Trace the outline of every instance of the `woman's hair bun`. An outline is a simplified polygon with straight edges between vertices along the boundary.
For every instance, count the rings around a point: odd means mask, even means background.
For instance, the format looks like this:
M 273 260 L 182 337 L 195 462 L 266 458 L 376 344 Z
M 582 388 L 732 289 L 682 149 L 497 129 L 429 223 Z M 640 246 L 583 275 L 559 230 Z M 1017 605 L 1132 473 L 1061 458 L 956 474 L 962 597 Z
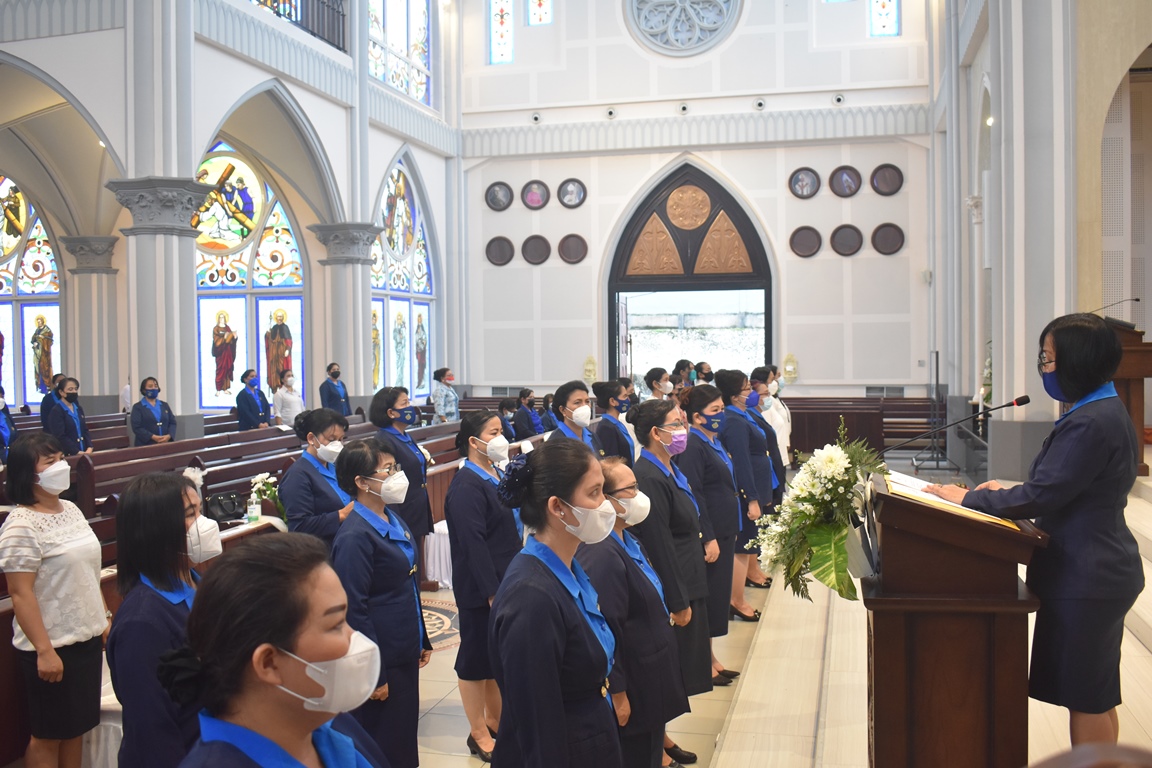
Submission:
M 626 421 L 631 424 L 635 425 L 639 417 L 638 417 L 639 407 L 633 407 L 628 410 L 624 415 Z
M 520 454 L 511 460 L 505 471 L 504 475 L 497 488 L 498 497 L 502 504 L 510 508 L 517 508 L 522 506 L 525 497 L 529 494 L 534 474 L 530 459 L 532 454 Z
M 201 662 L 189 646 L 183 646 L 162 654 L 157 672 L 162 687 L 166 689 L 173 701 L 182 707 L 186 707 L 195 704 L 201 700 L 205 683 Z
M 295 417 L 292 427 L 294 432 L 301 442 L 307 442 L 307 435 L 311 432 L 310 423 L 311 410 L 304 410 Z

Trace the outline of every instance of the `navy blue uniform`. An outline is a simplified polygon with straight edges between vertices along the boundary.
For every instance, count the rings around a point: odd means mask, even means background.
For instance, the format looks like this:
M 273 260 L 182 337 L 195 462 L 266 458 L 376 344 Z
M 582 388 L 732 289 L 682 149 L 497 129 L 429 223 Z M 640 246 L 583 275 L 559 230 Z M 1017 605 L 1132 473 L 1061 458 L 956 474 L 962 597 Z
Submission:
M 516 440 L 521 440 L 530 438 L 545 431 L 541 418 L 534 409 L 529 408 L 525 405 L 521 405 L 514 415 L 513 422 Z
M 48 432 L 56 437 L 60 442 L 65 455 L 75 455 L 91 447 L 91 439 L 82 407 L 77 403 L 73 404 L 75 417 L 65 401 L 56 405 L 49 414 L 48 423 Z
M 745 522 L 749 523 L 737 537 L 736 544 L 738 554 L 749 554 L 742 548 L 755 537 L 756 525 L 746 516 L 748 501 L 758 501 L 762 515 L 774 513 L 774 495 L 778 486 L 769 449 L 767 434 L 759 425 L 766 423 L 733 406 L 727 406 L 726 417 L 719 436 L 733 462 L 738 491 L 744 503 Z
M 623 768 L 615 716 L 607 699 L 606 677 L 609 660 L 602 645 L 570 591 L 543 561 L 525 551 L 514 558 L 495 597 L 489 629 L 489 646 L 494 674 L 502 694 L 503 706 L 493 761 L 494 768 L 565 768 L 569 766 L 593 766 L 597 768 Z
M 499 417 L 500 419 L 503 437 L 510 442 L 513 442 L 516 438 L 515 431 L 511 423 L 503 413 Z
M 579 434 L 570 429 L 565 422 L 558 422 L 557 428 L 554 436 L 560 436 L 583 441 L 593 452 L 597 459 L 603 458 L 607 455 L 602 445 L 596 435 L 589 428 L 583 428 Z
M 430 503 L 427 491 L 427 461 L 413 439 L 393 427 L 386 427 L 378 431 L 377 438 L 386 445 L 408 478 L 409 486 L 404 502 L 400 504 L 390 505 L 405 521 L 413 536 L 421 539 L 431 532 L 433 523 Z M 418 557 L 423 555 L 418 546 Z
M 557 429 L 558 424 L 556 418 L 550 411 L 545 410 L 541 414 L 541 421 L 546 432 Z
M 624 459 L 627 465 L 631 468 L 634 464 L 634 444 L 632 438 L 623 422 L 609 414 L 604 414 L 596 427 L 596 436 L 603 448 L 606 456 L 618 456 Z
M 194 747 L 185 760 L 180 764 L 180 768 L 265 768 L 269 766 L 289 767 L 300 764 L 280 747 L 269 739 L 245 728 L 210 717 L 202 712 L 200 718 L 205 735 Z M 376 746 L 365 740 L 363 732 L 347 712 L 336 716 L 332 721 L 313 732 L 313 743 L 326 768 L 391 768 Z
M 174 441 L 177 423 L 174 415 L 166 402 L 157 399 L 157 407 L 159 411 L 159 418 L 144 400 L 134 403 L 130 416 L 130 425 L 135 438 L 135 446 L 153 445 L 152 436 L 161 435 L 171 435 Z
M 773 493 L 773 505 L 778 506 L 782 501 L 786 488 L 787 468 L 780 450 L 778 437 L 775 429 L 771 426 L 758 409 L 751 409 L 746 412 L 751 414 L 759 427 L 764 431 L 768 445 L 768 452 L 771 460 L 777 483 Z
M 659 766 L 665 724 L 689 709 L 681 678 L 677 646 L 655 572 L 650 569 L 642 544 L 625 530 L 622 536 L 615 533 L 596 545 L 581 545 L 576 556 L 598 593 L 600 607 L 616 638 L 615 663 L 609 676 L 610 690 L 614 695 L 626 691 L 631 711 L 630 719 L 620 731 L 625 764 L 629 766 Z M 647 565 L 651 574 L 646 574 L 638 559 Z
M 311 454 L 304 452 L 284 474 L 279 486 L 279 497 L 284 506 L 287 525 L 291 531 L 311 534 L 324 540 L 330 547 L 341 524 L 339 513 L 351 500 L 349 496 L 336 486 L 334 464 L 328 464 L 326 468 Z
M 63 401 L 57 398 L 53 390 L 46 394 L 42 400 L 39 413 L 43 431 L 49 431 L 48 422 L 49 415 L 56 405 Z
M 259 428 L 261 424 L 272 424 L 271 409 L 263 392 L 258 389 L 254 391 L 246 386 L 236 395 L 236 403 L 239 427 L 239 431 L 244 431 Z
M 18 431 L 7 405 L 0 412 L 0 463 L 6 464 L 8 459 L 8 449 L 12 442 L 16 439 Z
M 334 382 L 331 378 L 326 378 L 319 388 L 321 407 L 331 409 L 345 416 L 351 415 L 350 406 L 348 400 L 346 385 L 338 381 Z
M 381 667 L 376 687 L 389 684 L 389 695 L 385 701 L 367 701 L 352 713 L 376 741 L 394 768 L 414 768 L 418 765 L 417 726 L 419 715 L 419 661 L 422 650 L 432 648 L 424 626 L 417 582 L 413 539 L 403 519 L 389 507 L 387 522 L 358 503 L 338 531 L 333 544 L 332 563 L 348 596 L 347 623 L 374 641 L 380 647 Z
M 162 593 L 141 582 L 128 593 L 116 614 L 108 638 L 106 651 L 112 684 L 123 709 L 123 736 L 119 751 L 119 764 L 125 766 L 150 766 L 156 768 L 174 768 L 179 765 L 198 738 L 200 732 L 196 705 L 178 706 L 163 688 L 156 673 L 162 655 L 187 643 L 186 624 L 190 610 L 182 595 L 174 592 Z

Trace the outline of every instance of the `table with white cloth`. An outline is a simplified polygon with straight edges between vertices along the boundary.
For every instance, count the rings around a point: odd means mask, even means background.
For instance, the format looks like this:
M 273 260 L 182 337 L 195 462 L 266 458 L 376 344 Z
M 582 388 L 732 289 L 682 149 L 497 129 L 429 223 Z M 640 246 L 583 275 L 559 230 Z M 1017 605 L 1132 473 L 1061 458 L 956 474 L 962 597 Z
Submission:
M 452 566 L 450 542 L 447 522 L 443 520 L 434 525 L 433 530 L 425 539 L 425 552 L 427 560 L 425 566 L 425 572 L 428 579 L 437 581 L 442 589 L 452 589 Z

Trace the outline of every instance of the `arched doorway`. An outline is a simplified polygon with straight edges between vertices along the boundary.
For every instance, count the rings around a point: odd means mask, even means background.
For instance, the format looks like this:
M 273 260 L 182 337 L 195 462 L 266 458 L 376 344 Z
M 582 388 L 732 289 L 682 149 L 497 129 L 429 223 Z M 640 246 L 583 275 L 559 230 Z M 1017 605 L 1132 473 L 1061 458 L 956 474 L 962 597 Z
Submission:
M 771 360 L 771 276 L 766 248 L 749 214 L 735 196 L 708 173 L 687 162 L 667 175 L 641 202 L 623 230 L 615 251 L 609 279 L 610 360 L 612 376 L 631 374 L 636 379 L 651 367 L 670 368 L 677 359 L 706 360 L 715 368 L 734 367 L 750 368 Z

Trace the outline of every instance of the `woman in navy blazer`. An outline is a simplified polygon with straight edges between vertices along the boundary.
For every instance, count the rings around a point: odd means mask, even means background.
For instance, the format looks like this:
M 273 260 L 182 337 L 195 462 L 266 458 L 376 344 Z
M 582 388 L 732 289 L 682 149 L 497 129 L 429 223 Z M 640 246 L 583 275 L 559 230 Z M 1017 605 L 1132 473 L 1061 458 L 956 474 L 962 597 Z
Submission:
M 580 541 L 597 542 L 609 535 L 614 515 L 603 494 L 603 474 L 596 458 L 582 442 L 556 437 L 527 455 L 518 456 L 510 465 L 497 491 L 506 507 L 520 507 L 522 520 L 535 533 L 510 565 L 494 598 L 488 638 L 492 665 L 504 702 L 493 762 L 498 768 L 566 768 L 570 766 L 623 768 L 616 722 L 608 696 L 608 680 L 615 652 L 615 638 L 598 606 L 598 595 L 574 556 Z
M 513 420 L 513 424 L 516 440 L 524 440 L 543 433 L 545 429 L 542 419 L 535 409 L 535 398 L 533 390 L 525 388 L 520 390 L 518 400 L 519 406 L 515 413 Z
M 407 435 L 407 429 L 421 425 L 421 411 L 410 403 L 407 389 L 402 386 L 380 389 L 374 396 L 369 409 L 369 420 L 380 429 L 376 436 L 393 455 L 408 479 L 408 494 L 402 502 L 390 505 L 405 521 L 416 543 L 420 580 L 424 580 L 424 539 L 432 530 L 433 521 L 427 489 L 427 467 L 428 459 L 412 437 Z
M 606 452 L 595 433 L 589 427 L 592 417 L 591 401 L 588 387 L 582 380 L 572 380 L 558 387 L 552 405 L 553 412 L 557 420 L 557 428 L 550 438 L 561 436 L 582 441 L 590 448 L 598 459 L 605 457 Z
M 344 416 L 351 415 L 346 386 L 339 381 L 340 373 L 340 367 L 337 363 L 333 362 L 328 365 L 326 370 L 328 378 L 320 384 L 319 390 L 322 407 L 334 410 Z
M 272 423 L 271 409 L 264 394 L 259 388 L 259 378 L 254 370 L 250 369 L 242 373 L 241 380 L 244 386 L 236 397 L 236 402 L 239 431 L 268 427 Z
M 117 537 L 117 582 L 123 600 L 113 620 L 106 649 L 112 684 L 122 708 L 123 736 L 119 750 L 119 765 L 177 768 L 200 734 L 195 704 L 178 705 L 164 690 L 155 672 L 163 655 L 186 644 L 186 625 L 196 591 L 198 578 L 190 566 L 220 553 L 219 533 L 214 521 L 201 517 L 199 493 L 192 481 L 177 473 L 155 473 L 137 477 L 124 491 L 116 517 Z M 202 535 L 215 529 L 215 537 Z
M 309 533 L 323 539 L 330 547 L 341 524 L 347 519 L 353 508 L 352 498 L 338 485 L 335 470 L 335 461 L 342 449 L 342 441 L 348 427 L 347 419 L 332 409 L 323 408 L 299 413 L 293 426 L 298 438 L 308 445 L 301 455 L 284 474 L 279 484 L 279 497 L 284 506 L 286 520 L 290 531 Z
M 495 462 L 507 459 L 507 451 L 489 451 L 489 444 L 502 433 L 498 415 L 487 410 L 465 413 L 456 438 L 456 446 L 465 463 L 456 473 L 445 497 L 444 512 L 447 523 L 453 568 L 453 588 L 458 609 L 460 643 L 455 664 L 463 707 L 471 728 L 466 746 L 487 763 L 495 746 L 489 731 L 498 729 L 501 709 L 499 690 L 492 673 L 487 638 L 491 603 L 508 566 L 522 546 L 514 514 L 500 503 L 497 487 L 502 475 Z
M 188 645 L 167 656 L 158 671 L 163 684 L 179 706 L 203 706 L 199 716 L 199 737 L 180 768 L 261 768 L 268 765 L 321 764 L 328 768 L 388 768 L 387 761 L 351 716 L 333 711 L 371 693 L 370 685 L 343 671 L 369 669 L 379 662 L 379 652 L 370 641 L 356 636 L 346 620 L 346 594 L 328 561 L 328 547 L 309 534 L 273 534 L 253 537 L 218 558 L 199 585 L 187 625 Z M 318 664 L 341 665 L 340 704 L 330 700 Z M 348 685 L 355 681 L 363 686 L 349 696 Z M 153 765 L 149 759 L 132 765 Z
M 1117 706 L 1121 703 L 1120 658 L 1125 617 L 1145 585 L 1139 546 L 1125 521 L 1124 510 L 1135 479 L 1139 438 L 1112 381 L 1124 353 L 1117 336 L 1100 317 L 1089 314 L 1073 314 L 1054 319 L 1041 333 L 1038 366 L 1048 396 L 1070 407 L 1059 419 L 1030 468 L 1027 482 L 1009 489 L 992 480 L 969 492 L 955 486 L 928 486 L 926 490 L 965 506 L 1010 519 L 1036 519 L 1036 524 L 1050 536 L 1046 547 L 1036 550 L 1028 567 L 1027 584 L 1040 599 L 1033 637 L 1029 689 L 1030 697 L 1070 709 L 1071 744 L 1093 741 L 1116 742 L 1118 734 Z
M 629 468 L 633 467 L 636 453 L 636 444 L 626 424 L 622 419 L 632 403 L 625 393 L 625 388 L 617 379 L 593 383 L 592 388 L 598 407 L 602 412 L 602 417 L 596 428 L 596 435 L 607 457 L 616 456 L 622 458 Z
M 542 409 L 540 415 L 541 422 L 546 433 L 556 429 L 558 425 L 556 419 L 552 411 L 551 407 L 554 397 L 552 394 L 546 394 L 542 401 Z
M 170 442 L 175 439 L 176 419 L 167 403 L 159 399 L 160 390 L 157 379 L 153 377 L 147 377 L 141 382 L 140 389 L 142 399 L 133 405 L 130 416 L 130 425 L 135 438 L 135 444 L 137 447 Z
M 353 512 L 339 530 L 333 543 L 332 562 L 348 596 L 348 623 L 379 646 L 381 661 L 376 690 L 353 714 L 375 740 L 393 768 L 414 768 L 418 765 L 417 730 L 419 715 L 419 668 L 425 666 L 431 657 L 431 645 L 424 625 L 417 578 L 415 542 L 403 518 L 388 506 L 405 497 L 407 478 L 395 458 L 381 442 L 372 438 L 349 443 L 341 452 L 335 467 L 341 488 L 355 499 Z
M 65 455 L 75 455 L 81 453 L 93 453 L 93 448 L 83 409 L 78 403 L 79 381 L 71 377 L 61 378 L 57 385 L 56 393 L 60 402 L 53 408 L 48 417 L 48 432 L 58 439 Z
M 642 544 L 625 529 L 647 517 L 649 500 L 638 490 L 637 479 L 621 457 L 609 457 L 600 464 L 605 476 L 605 496 L 611 501 L 617 516 L 611 536 L 600 544 L 582 544 L 575 555 L 599 594 L 599 605 L 616 639 L 615 661 L 609 680 L 620 736 L 624 765 L 630 768 L 659 768 L 666 724 L 690 708 L 681 680 L 677 647 L 660 579 L 651 565 Z

